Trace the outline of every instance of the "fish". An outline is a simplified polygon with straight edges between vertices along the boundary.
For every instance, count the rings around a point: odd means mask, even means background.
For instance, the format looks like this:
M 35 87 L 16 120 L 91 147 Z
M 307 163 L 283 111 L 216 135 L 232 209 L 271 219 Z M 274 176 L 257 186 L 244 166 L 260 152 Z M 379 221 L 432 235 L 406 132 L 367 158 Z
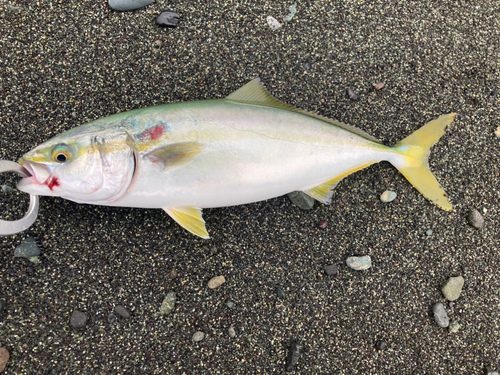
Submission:
M 84 124 L 64 132 L 41 144 L 21 157 L 18 162 L 30 173 L 17 184 L 19 190 L 33 195 L 56 196 L 83 204 L 162 209 L 184 229 L 204 239 L 210 238 L 202 214 L 202 209 L 240 205 L 274 198 L 295 191 L 300 191 L 325 204 L 331 204 L 334 189 L 344 177 L 381 161 L 391 162 L 423 196 L 443 210 L 452 210 L 452 206 L 445 192 L 430 170 L 428 162 L 431 147 L 439 140 L 455 117 L 455 113 L 443 115 L 431 121 L 393 146 L 384 145 L 363 130 L 289 105 L 273 97 L 256 78 L 223 99 L 173 103 L 119 113 Z

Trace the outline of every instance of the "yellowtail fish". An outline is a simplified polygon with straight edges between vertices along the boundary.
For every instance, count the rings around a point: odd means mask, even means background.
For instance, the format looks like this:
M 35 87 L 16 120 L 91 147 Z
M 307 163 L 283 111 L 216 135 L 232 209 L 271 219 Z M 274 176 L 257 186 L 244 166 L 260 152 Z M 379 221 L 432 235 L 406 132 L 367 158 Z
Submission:
M 162 208 L 181 226 L 197 236 L 209 238 L 202 215 L 202 208 L 224 207 L 249 203 L 280 196 L 293 191 L 301 191 L 326 204 L 332 202 L 332 191 L 339 181 L 347 175 L 383 160 L 391 162 L 423 196 L 444 210 L 452 210 L 452 205 L 428 167 L 428 156 L 432 145 L 438 141 L 454 118 L 455 114 L 444 115 L 430 122 L 392 147 L 383 145 L 362 130 L 290 106 L 272 97 L 256 78 L 224 99 L 168 104 L 121 113 L 91 122 L 62 133 L 28 152 L 18 161 L 32 175 L 19 181 L 18 189 L 34 195 L 57 196 L 80 203 L 145 208 Z

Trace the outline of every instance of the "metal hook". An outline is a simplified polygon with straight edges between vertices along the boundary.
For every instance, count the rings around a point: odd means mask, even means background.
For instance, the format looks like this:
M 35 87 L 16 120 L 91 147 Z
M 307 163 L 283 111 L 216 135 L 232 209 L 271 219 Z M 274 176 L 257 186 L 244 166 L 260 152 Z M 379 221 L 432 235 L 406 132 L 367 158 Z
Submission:
M 22 232 L 30 227 L 35 221 L 37 217 L 39 209 L 39 195 L 30 195 L 30 203 L 28 211 L 22 219 L 14 221 L 10 221 L 0 220 L 0 236 L 7 236 Z M 0 160 L 0 173 L 9 172 L 15 172 L 24 178 L 32 175 L 22 166 L 16 162 Z

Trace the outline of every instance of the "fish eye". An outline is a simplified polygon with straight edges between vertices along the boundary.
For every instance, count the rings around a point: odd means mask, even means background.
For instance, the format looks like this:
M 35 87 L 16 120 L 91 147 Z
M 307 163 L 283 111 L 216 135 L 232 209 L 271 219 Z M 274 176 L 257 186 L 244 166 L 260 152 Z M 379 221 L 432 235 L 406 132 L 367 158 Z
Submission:
M 71 156 L 72 155 L 71 151 L 67 145 L 63 144 L 55 146 L 52 152 L 52 156 L 53 160 L 57 162 L 62 163 L 66 162 Z

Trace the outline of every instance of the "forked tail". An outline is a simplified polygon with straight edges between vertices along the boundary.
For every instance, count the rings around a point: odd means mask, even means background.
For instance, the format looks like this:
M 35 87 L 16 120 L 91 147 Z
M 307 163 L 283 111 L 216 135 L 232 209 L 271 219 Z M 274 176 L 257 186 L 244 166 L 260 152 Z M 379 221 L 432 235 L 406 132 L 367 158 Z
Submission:
M 440 116 L 440 117 L 426 124 L 412 134 L 393 146 L 393 150 L 404 156 L 391 162 L 423 196 L 442 209 L 448 211 L 452 210 L 452 205 L 446 196 L 445 192 L 429 169 L 428 160 L 430 149 L 440 138 L 444 133 L 446 128 L 454 119 L 456 115 L 455 113 Z

